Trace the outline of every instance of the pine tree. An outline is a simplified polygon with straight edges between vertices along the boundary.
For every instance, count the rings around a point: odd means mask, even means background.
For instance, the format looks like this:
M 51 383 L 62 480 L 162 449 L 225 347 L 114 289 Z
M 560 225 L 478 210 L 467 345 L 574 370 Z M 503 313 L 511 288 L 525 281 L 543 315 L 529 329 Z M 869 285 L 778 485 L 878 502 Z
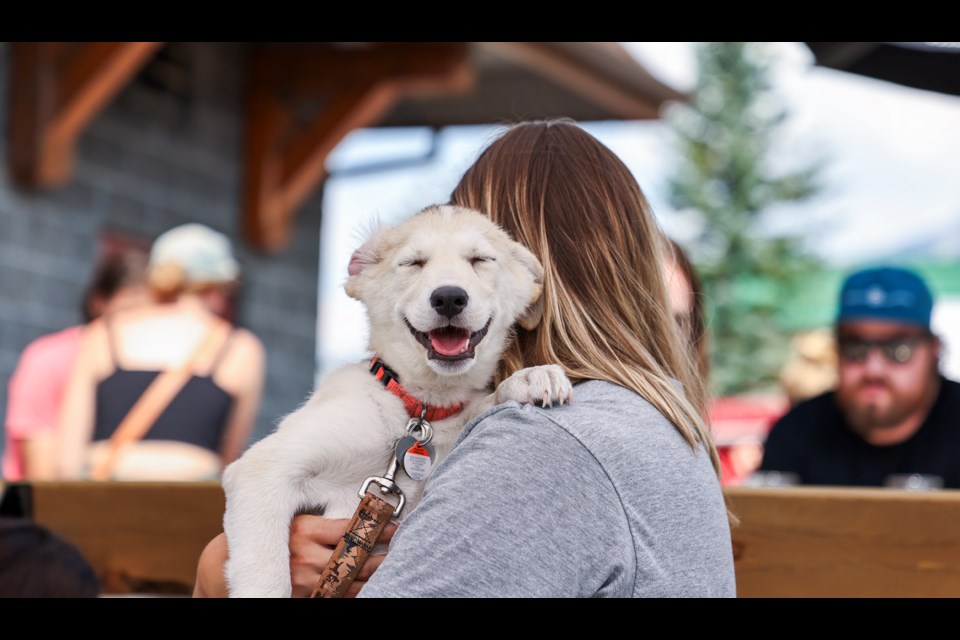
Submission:
M 682 159 L 675 175 L 670 179 L 670 196 L 673 207 L 698 211 L 703 217 L 702 233 L 688 248 L 704 282 L 711 344 L 712 387 L 715 393 L 729 394 L 763 387 L 774 381 L 787 351 L 788 337 L 776 317 L 802 271 L 816 268 L 817 260 L 801 251 L 798 238 L 764 236 L 757 232 L 757 225 L 774 204 L 806 199 L 816 192 L 817 169 L 813 166 L 778 174 L 771 169 L 770 156 L 788 111 L 779 103 L 771 84 L 773 58 L 764 43 L 701 43 L 697 48 L 698 79 L 689 104 L 676 105 L 667 113 Z

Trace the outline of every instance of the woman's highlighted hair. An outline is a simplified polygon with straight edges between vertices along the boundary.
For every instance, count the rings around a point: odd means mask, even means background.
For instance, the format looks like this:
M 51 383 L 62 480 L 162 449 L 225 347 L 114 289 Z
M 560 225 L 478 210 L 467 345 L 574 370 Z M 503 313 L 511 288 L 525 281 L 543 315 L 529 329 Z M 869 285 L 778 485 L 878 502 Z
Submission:
M 719 475 L 719 463 L 710 432 L 704 422 L 705 385 L 678 334 L 668 306 L 662 267 L 663 257 L 661 235 L 645 196 L 629 170 L 611 150 L 570 120 L 518 123 L 487 147 L 453 191 L 450 203 L 484 211 L 539 258 L 544 268 L 542 325 L 534 331 L 519 330 L 502 360 L 496 384 L 521 367 L 559 363 L 572 380 L 599 379 L 630 388 L 648 400 L 668 418 L 692 446 L 702 441 Z

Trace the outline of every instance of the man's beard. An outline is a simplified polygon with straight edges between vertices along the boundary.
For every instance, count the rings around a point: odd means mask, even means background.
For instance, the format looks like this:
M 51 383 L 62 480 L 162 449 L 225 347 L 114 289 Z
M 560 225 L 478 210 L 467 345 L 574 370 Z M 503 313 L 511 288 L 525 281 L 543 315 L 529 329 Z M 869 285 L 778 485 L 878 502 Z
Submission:
M 910 413 L 910 409 L 902 406 L 902 404 L 896 402 L 885 408 L 871 402 L 866 404 L 848 405 L 846 409 L 846 416 L 848 421 L 857 431 L 864 432 L 899 426 Z
M 922 397 L 914 398 L 905 398 L 886 382 L 874 380 L 869 382 L 873 384 L 883 384 L 888 394 L 888 398 L 881 401 L 863 399 L 861 395 L 865 382 L 861 383 L 850 392 L 846 392 L 841 389 L 837 391 L 837 398 L 848 422 L 856 431 L 863 433 L 897 427 L 913 413 L 922 401 Z

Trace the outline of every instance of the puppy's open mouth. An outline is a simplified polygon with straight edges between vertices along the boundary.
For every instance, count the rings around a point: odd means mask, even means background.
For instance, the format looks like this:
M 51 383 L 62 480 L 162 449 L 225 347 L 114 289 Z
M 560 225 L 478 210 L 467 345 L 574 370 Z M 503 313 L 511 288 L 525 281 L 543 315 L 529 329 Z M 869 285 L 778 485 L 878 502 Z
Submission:
M 405 320 L 409 329 L 414 336 L 428 351 L 428 358 L 445 361 L 458 361 L 473 358 L 475 354 L 475 348 L 485 336 L 490 326 L 490 319 L 483 328 L 473 333 L 466 329 L 452 326 L 448 326 L 425 333 L 417 330 Z

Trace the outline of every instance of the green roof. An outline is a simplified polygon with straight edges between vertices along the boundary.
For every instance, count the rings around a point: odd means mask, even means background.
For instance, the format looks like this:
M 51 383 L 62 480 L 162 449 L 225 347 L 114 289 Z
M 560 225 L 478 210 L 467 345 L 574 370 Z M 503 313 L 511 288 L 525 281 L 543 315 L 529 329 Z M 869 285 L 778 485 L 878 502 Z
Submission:
M 828 269 L 810 275 L 798 285 L 797 292 L 780 312 L 779 317 L 783 328 L 793 331 L 829 326 L 833 323 L 840 286 L 847 275 L 858 269 L 879 265 L 871 263 L 852 267 Z M 945 296 L 960 296 L 960 262 L 942 263 L 900 261 L 883 263 L 913 269 L 922 275 L 932 290 L 935 299 Z

